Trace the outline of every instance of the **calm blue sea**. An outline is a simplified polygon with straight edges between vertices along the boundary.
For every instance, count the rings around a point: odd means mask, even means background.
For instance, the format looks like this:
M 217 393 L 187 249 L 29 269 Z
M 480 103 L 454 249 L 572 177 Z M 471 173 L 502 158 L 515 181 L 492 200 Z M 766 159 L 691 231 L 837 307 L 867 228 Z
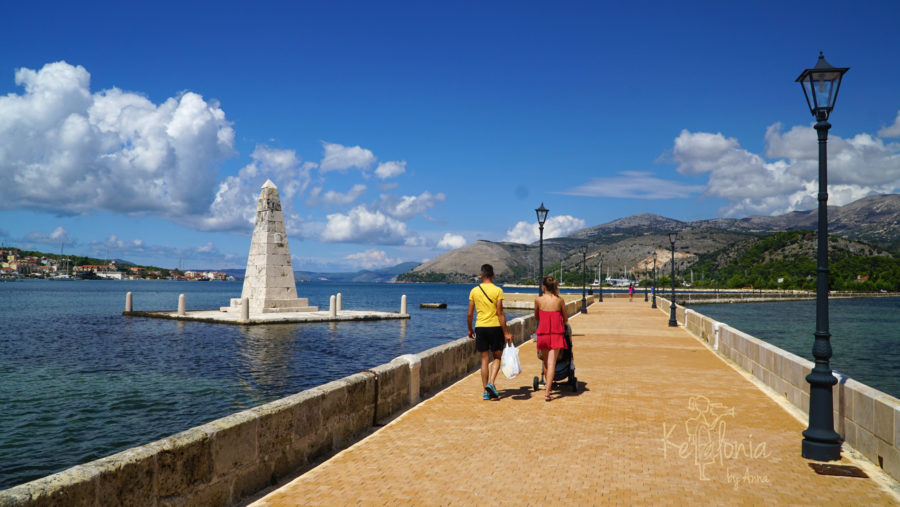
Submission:
M 829 307 L 831 342 L 833 353 L 830 363 L 833 370 L 839 371 L 858 381 L 896 397 L 900 396 L 900 297 L 885 298 L 830 299 Z M 812 350 L 815 328 L 815 300 L 762 303 L 691 305 L 694 310 L 813 362 Z
M 298 285 L 300 296 L 310 298 L 310 303 L 327 309 L 329 296 L 341 291 L 344 308 L 398 311 L 402 294 L 408 295 L 409 321 L 290 324 L 248 327 L 123 317 L 125 292 L 134 292 L 134 310 L 175 310 L 179 293 L 185 293 L 188 310 L 218 308 L 240 294 L 241 282 L 141 282 L 89 281 L 58 282 L 35 280 L 0 284 L 0 490 L 181 431 L 389 361 L 402 354 L 419 352 L 464 336 L 469 285 L 423 284 L 353 284 L 305 283 Z M 840 330 L 844 300 L 831 303 L 836 367 L 877 388 L 898 394 L 898 385 L 863 378 L 871 364 L 898 366 L 898 301 L 894 300 L 859 300 L 846 317 L 859 322 L 848 329 L 864 333 L 851 335 Z M 775 305 L 711 305 L 696 309 L 805 357 L 810 357 L 813 314 L 779 303 Z M 776 342 L 774 326 L 760 330 L 752 324 L 796 322 L 796 330 L 786 333 L 796 339 L 800 348 Z M 419 309 L 421 302 L 447 302 L 446 310 Z M 871 378 L 883 380 L 891 374 L 867 373 Z M 891 371 L 878 366 L 874 372 Z
M 382 364 L 402 354 L 419 352 L 464 336 L 469 285 L 425 284 L 349 284 L 305 283 L 298 285 L 300 296 L 309 298 L 311 304 L 327 310 L 331 294 L 342 293 L 343 308 L 399 312 L 401 296 L 407 294 L 410 319 L 373 322 L 350 322 L 314 324 L 287 324 L 243 327 L 122 316 L 126 291 L 134 292 L 134 310 L 175 310 L 179 293 L 185 293 L 188 310 L 219 308 L 241 293 L 241 282 L 97 281 L 30 281 L 0 283 L 0 489 L 30 480 L 137 445 Z M 419 309 L 420 302 L 447 302 L 447 310 Z

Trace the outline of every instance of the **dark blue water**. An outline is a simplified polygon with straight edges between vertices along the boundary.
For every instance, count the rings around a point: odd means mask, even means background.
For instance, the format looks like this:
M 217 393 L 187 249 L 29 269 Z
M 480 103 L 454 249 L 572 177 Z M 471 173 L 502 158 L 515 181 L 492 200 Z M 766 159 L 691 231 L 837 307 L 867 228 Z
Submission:
M 327 310 L 330 295 L 342 292 L 343 309 L 399 311 L 401 296 L 407 294 L 410 320 L 242 326 L 171 321 L 122 316 L 126 291 L 134 292 L 134 310 L 175 310 L 179 293 L 185 293 L 188 310 L 218 308 L 240 294 L 241 282 L 142 282 L 86 281 L 62 282 L 36 280 L 0 284 L 0 489 L 5 488 L 166 436 L 250 407 L 256 406 L 389 361 L 402 354 L 419 352 L 464 336 L 469 285 L 423 284 L 356 284 L 300 283 L 300 297 L 308 297 L 311 304 Z M 446 310 L 419 310 L 419 302 L 447 302 Z
M 831 342 L 833 353 L 830 363 L 832 368 L 874 388 L 896 397 L 900 396 L 900 298 L 830 299 L 829 306 Z M 815 301 L 786 301 L 766 303 L 691 305 L 694 310 L 813 362 L 812 350 L 815 328 Z

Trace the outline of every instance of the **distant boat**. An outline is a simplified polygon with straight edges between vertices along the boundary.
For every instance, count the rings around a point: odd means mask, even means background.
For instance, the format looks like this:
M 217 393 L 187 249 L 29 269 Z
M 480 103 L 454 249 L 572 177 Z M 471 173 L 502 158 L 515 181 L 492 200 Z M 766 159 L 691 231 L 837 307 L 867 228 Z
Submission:
M 49 278 L 49 280 L 56 281 L 74 281 L 76 278 L 68 274 L 68 258 L 66 258 L 66 265 L 65 270 L 63 274 L 59 274 Z M 63 249 L 64 243 L 61 243 L 60 256 L 61 258 L 63 255 Z

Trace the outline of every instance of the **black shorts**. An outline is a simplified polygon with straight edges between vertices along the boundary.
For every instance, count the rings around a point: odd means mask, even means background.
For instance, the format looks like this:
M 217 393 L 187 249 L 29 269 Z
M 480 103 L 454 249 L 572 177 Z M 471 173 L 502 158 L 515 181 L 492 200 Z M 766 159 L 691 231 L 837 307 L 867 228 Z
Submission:
M 495 327 L 475 327 L 475 339 L 476 349 L 478 352 L 491 351 L 499 352 L 503 350 L 505 343 L 505 337 L 500 326 Z

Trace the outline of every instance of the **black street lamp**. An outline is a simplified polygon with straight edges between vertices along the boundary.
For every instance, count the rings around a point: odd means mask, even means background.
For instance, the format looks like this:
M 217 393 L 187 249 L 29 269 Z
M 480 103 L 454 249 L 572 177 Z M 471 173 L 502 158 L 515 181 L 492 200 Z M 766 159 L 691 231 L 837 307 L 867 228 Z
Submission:
M 648 289 L 645 285 L 644 296 L 644 302 L 647 302 L 648 300 Z M 645 266 L 644 275 L 645 279 L 644 279 L 646 282 L 647 275 L 647 271 Z
M 539 245 L 539 278 L 538 283 L 539 291 L 539 295 L 543 295 L 543 291 L 542 284 L 544 276 L 543 263 L 543 236 L 544 224 L 549 210 L 545 208 L 543 203 L 541 203 L 540 207 L 535 210 L 539 227 L 540 240 Z
M 587 313 L 586 296 L 585 274 L 586 268 L 586 260 L 587 246 L 583 244 L 580 249 L 583 256 L 582 280 L 583 284 L 582 291 L 582 313 Z
M 602 284 L 603 286 L 602 269 L 602 254 L 598 252 L 598 260 L 599 264 L 598 269 L 599 269 L 598 278 L 599 283 L 598 302 L 603 303 L 603 291 Z
M 653 256 L 653 270 L 652 293 L 652 303 L 651 308 L 655 309 L 657 308 L 656 301 L 655 291 L 656 287 L 657 271 L 657 254 L 654 249 Z
M 671 327 L 677 327 L 676 308 L 675 297 L 675 243 L 677 236 L 677 232 L 673 232 L 668 234 L 671 245 L 672 258 L 671 259 L 672 266 L 671 270 L 672 282 L 672 289 L 670 311 L 670 317 L 668 325 Z
M 809 413 L 809 427 L 803 432 L 802 453 L 803 458 L 825 461 L 840 460 L 841 438 L 834 430 L 832 389 L 838 380 L 833 376 L 829 361 L 832 355 L 830 340 L 828 308 L 828 298 L 827 153 L 827 135 L 831 125 L 827 121 L 834 106 L 843 75 L 850 69 L 832 67 L 820 52 L 816 67 L 806 70 L 795 80 L 801 83 L 810 110 L 817 121 L 815 128 L 818 134 L 818 177 L 819 181 L 818 206 L 816 307 L 816 327 L 812 352 L 815 359 L 815 366 L 806 378 L 810 386 Z

